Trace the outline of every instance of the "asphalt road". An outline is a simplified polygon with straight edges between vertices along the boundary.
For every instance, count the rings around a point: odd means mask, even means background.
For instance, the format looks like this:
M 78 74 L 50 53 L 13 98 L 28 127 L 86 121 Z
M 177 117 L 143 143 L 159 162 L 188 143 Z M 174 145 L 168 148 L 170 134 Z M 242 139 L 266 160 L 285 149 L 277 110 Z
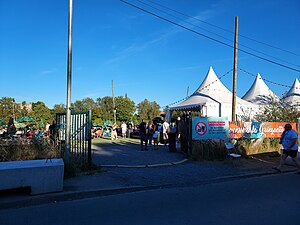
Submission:
M 175 225 L 192 224 L 235 225 L 233 224 L 257 225 L 261 224 L 284 225 L 300 225 L 299 213 L 300 205 L 300 176 L 293 173 L 279 174 L 215 183 L 205 184 L 196 186 L 176 187 L 159 189 L 107 196 L 71 201 L 61 202 L 16 209 L 0 210 L 0 225 L 48 225 L 53 224 L 58 225 L 62 224 L 67 225 L 89 225 L 93 224 L 110 225 L 117 225 L 170 224 Z

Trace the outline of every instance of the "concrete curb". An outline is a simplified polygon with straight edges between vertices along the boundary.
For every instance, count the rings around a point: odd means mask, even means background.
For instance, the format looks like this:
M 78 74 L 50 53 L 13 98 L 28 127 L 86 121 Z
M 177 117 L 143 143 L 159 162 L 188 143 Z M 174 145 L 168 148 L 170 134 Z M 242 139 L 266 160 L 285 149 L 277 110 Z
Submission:
M 113 168 L 147 168 L 160 167 L 167 166 L 178 165 L 183 163 L 189 160 L 187 158 L 180 161 L 167 163 L 152 164 L 140 165 L 99 165 L 100 167 Z
M 28 198 L 20 200 L 15 200 L 0 202 L 0 210 L 33 206 L 52 203 L 55 204 L 59 202 L 77 200 L 81 199 L 97 197 L 128 193 L 159 189 L 167 188 L 184 187 L 188 185 L 187 183 L 180 183 L 178 184 L 167 184 L 159 185 L 141 186 L 137 186 L 119 187 L 113 188 L 99 189 L 80 191 L 70 191 L 54 193 L 42 195 L 30 196 Z M 234 176 L 227 176 L 203 180 L 193 184 L 193 186 L 197 186 L 229 181 L 234 180 L 246 179 L 248 178 L 282 174 L 295 172 L 295 170 L 289 170 L 281 173 L 271 172 L 252 173 Z

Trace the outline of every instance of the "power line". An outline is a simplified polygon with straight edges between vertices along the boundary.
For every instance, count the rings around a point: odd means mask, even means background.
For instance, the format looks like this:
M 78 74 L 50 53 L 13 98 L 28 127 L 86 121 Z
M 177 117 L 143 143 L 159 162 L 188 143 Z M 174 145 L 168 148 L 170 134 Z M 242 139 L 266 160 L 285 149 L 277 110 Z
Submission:
M 257 53 L 259 53 L 265 56 L 267 56 L 276 60 L 278 60 L 300 68 L 300 66 L 295 64 L 281 59 L 265 53 L 261 51 L 256 50 L 243 44 L 239 43 L 239 45 L 251 50 Z M 135 0 L 143 4 L 156 10 L 172 17 L 176 19 L 181 20 L 182 18 L 175 16 L 165 11 L 151 5 L 141 0 Z M 190 22 L 186 21 L 181 21 L 183 22 L 203 30 L 211 34 L 215 35 L 224 39 L 228 41 L 232 42 L 232 40 L 225 37 L 214 32 L 212 32 L 208 30 Z M 154 2 L 147 0 L 145 1 L 151 2 L 155 4 Z M 194 19 L 198 19 L 196 18 L 190 17 L 190 18 Z M 206 21 L 199 20 L 199 21 L 204 22 Z M 230 33 L 234 33 L 232 32 L 230 31 Z M 156 4 L 159 5 L 161 4 Z M 164 7 L 167 8 L 169 7 Z
M 266 79 L 262 77 L 262 81 L 263 80 L 268 83 L 270 83 L 274 85 L 280 86 L 288 88 L 292 88 L 292 86 L 290 85 L 286 85 L 282 84 Z M 256 75 L 255 74 L 248 71 L 239 67 L 238 68 L 239 70 L 245 73 L 254 77 L 258 76 Z M 297 86 L 296 89 L 298 89 Z
M 196 17 L 191 16 L 178 11 L 171 8 L 155 2 L 150 0 L 144 0 L 150 2 L 152 2 L 151 3 L 167 9 L 176 13 L 182 15 L 186 17 L 191 18 L 198 21 L 206 24 L 213 27 L 217 28 L 226 32 L 231 33 L 233 34 L 234 32 L 232 31 L 221 27 L 210 23 L 203 20 L 199 19 Z M 284 49 L 271 45 L 267 43 L 256 40 L 252 38 L 248 37 L 244 35 L 239 34 L 239 36 L 252 41 L 260 44 L 265 45 L 272 48 L 286 52 L 297 56 L 300 56 L 300 54 Z M 142 2 L 139 0 L 138 0 L 138 1 Z
M 131 6 L 147 13 L 163 20 L 172 24 L 180 27 L 187 30 L 192 32 L 198 35 L 219 43 L 231 48 L 233 48 L 233 46 L 224 42 L 208 36 L 203 34 L 199 32 L 184 26 L 165 18 L 147 10 L 128 2 L 124 0 L 119 0 L 122 2 Z M 238 50 L 242 52 L 252 56 L 260 59 L 271 63 L 288 69 L 295 71 L 300 73 L 300 70 L 285 65 L 281 63 L 276 62 L 260 56 L 254 54 L 239 48 Z

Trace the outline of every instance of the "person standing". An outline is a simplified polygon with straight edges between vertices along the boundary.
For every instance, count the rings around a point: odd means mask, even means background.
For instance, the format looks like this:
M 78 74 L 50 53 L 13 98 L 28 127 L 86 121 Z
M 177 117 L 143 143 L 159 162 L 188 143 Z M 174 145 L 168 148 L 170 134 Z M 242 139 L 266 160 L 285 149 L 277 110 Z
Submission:
M 166 118 L 162 126 L 162 130 L 164 145 L 166 146 L 168 139 L 168 133 L 167 133 L 169 128 L 169 124 L 166 120 Z
M 143 118 L 142 121 L 139 125 L 139 130 L 140 138 L 141 148 L 142 152 L 144 150 L 143 146 L 144 148 L 144 141 L 145 143 L 145 150 L 149 150 L 147 148 L 147 141 L 148 143 L 147 134 L 146 123 Z
M 154 126 L 154 132 L 153 136 L 154 146 L 154 150 L 158 150 L 158 142 L 159 138 L 158 140 L 159 135 L 158 126 L 157 124 L 155 125 Z
M 117 140 L 118 139 L 117 134 L 117 129 L 116 131 L 117 127 L 117 125 L 115 122 L 112 126 L 111 136 L 111 140 Z
M 147 131 L 147 138 L 149 141 L 149 145 L 152 146 L 153 135 L 154 131 L 153 122 L 151 120 L 148 122 Z
M 273 168 L 274 169 L 279 172 L 281 172 L 281 169 L 284 164 L 287 157 L 290 156 L 295 163 L 298 169 L 297 173 L 300 174 L 300 164 L 298 160 L 297 161 L 298 145 L 298 135 L 296 131 L 292 129 L 292 128 L 291 124 L 285 124 L 284 129 L 284 131 L 280 139 L 280 144 L 282 144 L 283 148 L 281 154 L 281 156 L 280 161 L 278 166 Z
M 171 120 L 171 123 L 168 130 L 169 144 L 169 152 L 176 152 L 176 140 L 177 132 L 177 128 L 176 124 L 174 120 Z
M 122 138 L 125 139 L 126 138 L 127 126 L 125 122 L 123 121 L 121 126 L 122 132 Z

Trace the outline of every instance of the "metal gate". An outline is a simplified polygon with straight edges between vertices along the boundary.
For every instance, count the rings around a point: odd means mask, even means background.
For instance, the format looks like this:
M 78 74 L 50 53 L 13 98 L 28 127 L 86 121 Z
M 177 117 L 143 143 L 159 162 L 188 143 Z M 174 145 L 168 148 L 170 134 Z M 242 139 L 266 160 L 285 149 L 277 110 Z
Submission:
M 92 123 L 91 118 L 91 111 L 86 111 L 84 112 L 71 112 L 71 116 L 70 139 L 70 156 L 73 161 L 83 164 L 87 163 L 91 165 L 91 127 Z M 66 123 L 66 113 L 56 113 L 56 122 L 57 138 L 60 145 L 60 149 L 64 157 L 65 149 Z
M 191 134 L 192 124 L 192 118 L 190 113 L 185 113 L 181 116 L 180 125 L 180 133 L 181 151 L 184 152 L 187 156 L 191 155 L 192 151 L 192 138 Z

